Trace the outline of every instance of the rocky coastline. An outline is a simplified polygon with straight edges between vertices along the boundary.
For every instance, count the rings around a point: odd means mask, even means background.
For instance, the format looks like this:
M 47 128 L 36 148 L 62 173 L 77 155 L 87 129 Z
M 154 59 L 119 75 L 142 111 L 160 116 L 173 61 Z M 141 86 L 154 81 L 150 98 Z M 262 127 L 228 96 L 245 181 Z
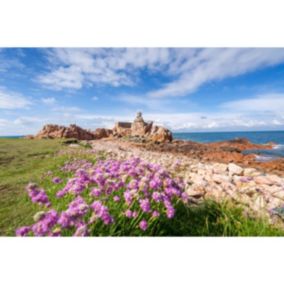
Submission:
M 122 160 L 132 157 L 138 157 L 146 161 L 159 164 L 184 180 L 187 192 L 192 201 L 197 203 L 206 199 L 213 199 L 219 201 L 230 200 L 247 208 L 247 212 L 253 212 L 258 215 L 265 216 L 273 223 L 280 223 L 283 227 L 284 213 L 284 159 L 263 162 L 257 161 L 255 154 L 245 154 L 243 151 L 259 149 L 272 149 L 273 143 L 264 145 L 254 144 L 243 138 L 213 143 L 199 143 L 191 141 L 174 140 L 171 132 L 166 128 L 154 125 L 153 122 L 145 122 L 140 112 L 133 123 L 125 122 L 117 122 L 113 129 L 98 128 L 94 131 L 85 130 L 73 124 L 68 127 L 53 125 L 46 125 L 36 136 L 27 138 L 33 139 L 74 138 L 80 140 L 85 140 L 84 145 L 88 144 L 96 152 L 104 152 L 111 158 Z M 72 144 L 71 147 L 77 146 Z
M 269 172 L 261 169 L 257 169 L 249 166 L 241 166 L 233 162 L 222 162 L 203 160 L 196 156 L 185 155 L 181 152 L 157 151 L 156 148 L 148 149 L 136 143 L 114 139 L 103 139 L 89 142 L 95 152 L 104 152 L 110 158 L 122 160 L 132 157 L 138 157 L 146 161 L 159 164 L 174 174 L 182 178 L 185 183 L 186 190 L 193 203 L 198 203 L 206 199 L 212 199 L 218 201 L 229 201 L 239 205 L 243 206 L 248 214 L 252 213 L 258 216 L 268 218 L 270 222 L 284 227 L 284 209 L 283 205 L 284 201 L 284 177 Z

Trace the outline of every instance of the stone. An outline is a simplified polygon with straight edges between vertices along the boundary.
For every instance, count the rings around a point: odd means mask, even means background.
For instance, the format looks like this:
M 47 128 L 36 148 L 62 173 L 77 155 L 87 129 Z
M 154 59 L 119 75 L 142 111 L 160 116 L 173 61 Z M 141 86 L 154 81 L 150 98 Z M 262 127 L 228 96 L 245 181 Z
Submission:
M 47 139 L 62 138 L 74 138 L 80 140 L 91 140 L 95 139 L 95 138 L 94 134 L 90 131 L 82 128 L 74 124 L 72 124 L 68 127 L 57 125 L 49 124 L 44 126 L 42 130 L 34 137 L 37 139 L 44 139 L 49 138 Z
M 205 190 L 203 189 L 191 186 L 189 187 L 185 190 L 188 195 L 188 196 L 196 198 L 200 198 L 204 196 L 205 192 Z
M 227 171 L 228 167 L 228 166 L 229 165 L 220 163 L 217 163 L 213 164 L 213 172 L 219 174 L 225 173 Z
M 229 173 L 229 175 L 241 175 L 243 172 L 243 168 L 233 163 L 229 163 L 228 167 Z
M 137 136 L 142 137 L 146 135 L 151 129 L 152 125 L 152 122 L 148 125 L 144 120 L 141 112 L 138 112 L 136 117 L 132 124 L 131 125 L 131 135 L 133 136 Z
M 230 180 L 231 180 L 229 176 L 218 174 L 213 174 L 211 177 L 213 181 L 219 184 L 221 184 L 225 182 L 230 182 Z
M 263 176 L 258 176 L 254 177 L 254 180 L 256 184 L 265 185 L 272 185 L 273 183 L 273 181 L 266 176 L 261 175 Z
M 284 190 L 282 189 L 273 193 L 272 194 L 274 197 L 284 200 Z
M 93 133 L 95 137 L 95 139 L 100 139 L 110 137 L 108 136 L 112 135 L 113 131 L 111 129 L 101 128 L 97 128 Z
M 121 137 L 126 136 L 130 136 L 131 134 L 131 123 L 127 122 L 117 122 L 114 127 L 113 130 L 113 135 L 116 136 Z
M 259 175 L 259 172 L 254 168 L 245 168 L 244 171 L 244 176 L 255 176 Z
M 155 142 L 162 143 L 166 142 L 170 142 L 173 140 L 172 133 L 167 129 L 163 127 L 159 126 L 156 126 L 152 127 L 152 128 L 148 138 L 152 141 Z
M 280 185 L 284 185 L 284 179 L 279 177 L 280 176 L 274 175 L 268 175 L 267 177 L 273 184 Z

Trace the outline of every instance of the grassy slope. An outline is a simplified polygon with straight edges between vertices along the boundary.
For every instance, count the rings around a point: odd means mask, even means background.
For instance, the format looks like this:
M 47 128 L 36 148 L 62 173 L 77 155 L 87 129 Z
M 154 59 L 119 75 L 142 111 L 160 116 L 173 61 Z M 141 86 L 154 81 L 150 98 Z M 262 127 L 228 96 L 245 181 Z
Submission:
M 29 181 L 40 182 L 41 176 L 49 170 L 55 170 L 68 159 L 68 157 L 56 155 L 57 151 L 63 147 L 60 141 L 52 140 L 34 140 L 12 139 L 0 139 L 0 235 L 14 235 L 15 229 L 20 226 L 32 223 L 32 217 L 35 212 L 38 211 L 38 207 L 32 204 L 28 198 L 24 188 Z M 261 236 L 273 236 L 284 235 L 283 231 L 269 226 L 267 222 L 263 220 L 244 217 L 241 210 L 228 204 L 218 204 L 214 202 L 207 202 L 199 206 L 193 206 L 189 208 L 182 206 L 177 210 L 177 217 L 170 221 L 166 220 L 162 221 L 155 235 L 186 236 Z
M 46 172 L 49 169 L 57 166 L 62 159 L 63 158 L 53 155 L 62 147 L 60 141 L 50 140 L 35 140 L 13 139 L 0 139 L 0 235 L 9 235 L 14 234 L 15 228 L 22 225 L 31 223 L 31 217 L 36 209 L 28 199 L 24 189 L 26 184 L 30 181 L 38 181 L 42 173 Z

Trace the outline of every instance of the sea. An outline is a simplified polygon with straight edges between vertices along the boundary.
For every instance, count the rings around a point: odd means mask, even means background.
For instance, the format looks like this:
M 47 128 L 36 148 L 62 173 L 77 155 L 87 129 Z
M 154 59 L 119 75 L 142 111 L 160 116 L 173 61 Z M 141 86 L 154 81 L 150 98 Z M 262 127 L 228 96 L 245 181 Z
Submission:
M 215 132 L 181 133 L 173 133 L 174 139 L 189 140 L 204 143 L 217 142 L 219 141 L 230 140 L 238 138 L 247 138 L 252 142 L 256 144 L 266 144 L 270 142 L 276 143 L 272 150 L 251 150 L 243 152 L 246 154 L 252 153 L 256 154 L 256 159 L 260 161 L 266 161 L 284 157 L 284 130 L 282 131 L 266 131 L 244 132 Z

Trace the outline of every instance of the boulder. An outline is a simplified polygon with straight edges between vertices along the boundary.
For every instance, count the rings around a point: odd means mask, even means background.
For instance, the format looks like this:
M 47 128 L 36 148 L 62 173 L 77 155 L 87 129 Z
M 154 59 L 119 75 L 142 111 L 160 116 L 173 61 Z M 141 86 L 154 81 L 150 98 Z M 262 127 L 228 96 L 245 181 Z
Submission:
M 163 127 L 159 126 L 156 126 L 152 127 L 149 137 L 148 137 L 151 141 L 161 143 L 167 142 L 171 142 L 173 139 L 171 131 Z
M 97 128 L 93 133 L 95 137 L 95 139 L 99 139 L 106 138 L 112 135 L 113 131 L 110 129 L 101 128 Z
M 228 167 L 229 173 L 230 176 L 237 175 L 241 175 L 243 172 L 243 168 L 233 163 L 229 163 Z
M 47 139 L 62 138 L 74 138 L 80 140 L 91 140 L 95 139 L 95 135 L 90 131 L 82 128 L 74 124 L 72 124 L 68 127 L 57 125 L 49 124 L 44 126 L 42 130 L 35 136 L 35 138 L 40 139 L 44 139 L 49 138 Z
M 127 122 L 117 122 L 114 127 L 112 131 L 114 136 L 118 137 L 129 136 L 131 135 L 131 123 Z

